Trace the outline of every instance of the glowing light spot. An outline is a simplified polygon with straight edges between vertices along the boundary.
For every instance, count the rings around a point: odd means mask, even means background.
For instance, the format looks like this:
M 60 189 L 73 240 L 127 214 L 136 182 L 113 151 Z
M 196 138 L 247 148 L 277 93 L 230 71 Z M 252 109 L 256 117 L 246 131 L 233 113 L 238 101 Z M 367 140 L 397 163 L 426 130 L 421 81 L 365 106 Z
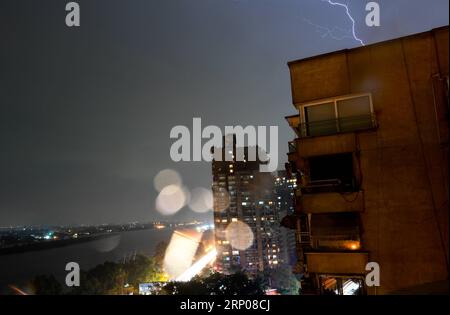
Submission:
M 203 188 L 196 188 L 191 191 L 191 199 L 189 203 L 189 207 L 194 211 L 196 212 L 203 213 L 207 212 L 213 208 L 213 196 L 211 191 L 207 189 Z
M 91 242 L 91 246 L 96 250 L 103 253 L 112 251 L 113 250 L 119 245 L 121 239 L 120 235 L 115 235 L 113 236 L 101 239 Z
M 225 232 L 226 238 L 230 243 L 232 247 L 241 250 L 245 250 L 252 246 L 254 240 L 254 236 L 252 231 L 250 227 L 246 224 L 240 221 L 236 221 L 238 222 L 233 222 L 228 225 Z
M 168 273 L 173 280 L 188 270 L 191 266 L 201 239 L 202 234 L 194 231 L 175 231 L 172 235 L 170 242 L 166 250 L 164 260 L 163 267 L 164 265 L 164 271 Z
M 156 208 L 161 214 L 166 215 L 172 215 L 179 211 L 179 210 L 185 206 L 188 201 L 189 197 L 188 192 L 182 187 L 175 185 L 170 185 L 163 188 L 159 194 L 156 200 Z
M 222 212 L 229 208 L 230 202 L 230 196 L 227 190 L 220 190 L 220 191 L 216 191 L 214 194 L 214 210 Z
M 170 185 L 181 186 L 182 182 L 182 180 L 179 174 L 174 170 L 168 169 L 166 169 L 161 171 L 155 176 L 154 181 L 154 185 L 155 189 L 159 192 L 161 192 L 164 188 L 165 187 Z
M 185 282 L 190 280 L 196 275 L 204 269 L 207 265 L 211 263 L 216 259 L 216 255 L 217 255 L 216 249 L 212 249 L 205 255 L 197 261 L 188 269 L 175 279 L 177 280 L 175 281 L 180 281 Z
M 360 243 L 357 241 L 350 241 L 346 243 L 346 247 L 351 250 L 356 250 L 360 249 Z
M 16 286 L 13 285 L 9 285 L 9 289 L 10 288 L 16 293 L 18 294 L 16 295 L 29 295 L 26 292 L 20 289 Z

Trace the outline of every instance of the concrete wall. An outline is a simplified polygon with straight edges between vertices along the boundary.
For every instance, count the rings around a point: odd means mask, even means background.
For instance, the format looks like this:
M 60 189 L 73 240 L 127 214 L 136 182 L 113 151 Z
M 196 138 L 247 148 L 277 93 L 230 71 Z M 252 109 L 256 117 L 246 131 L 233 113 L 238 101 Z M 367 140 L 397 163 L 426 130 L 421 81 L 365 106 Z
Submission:
M 362 174 L 362 188 L 364 192 L 365 210 L 362 214 L 363 248 L 369 251 L 369 260 L 379 262 L 381 269 L 381 287 L 376 291 L 381 294 L 419 284 L 448 279 L 448 210 L 448 105 L 444 94 L 445 90 L 442 78 L 448 75 L 448 28 L 442 28 L 433 31 L 356 49 L 339 52 L 290 63 L 293 101 L 295 105 L 324 98 L 355 93 L 372 92 L 374 108 L 379 127 L 376 131 L 359 132 L 357 136 Z M 320 137 L 313 139 L 320 146 Z

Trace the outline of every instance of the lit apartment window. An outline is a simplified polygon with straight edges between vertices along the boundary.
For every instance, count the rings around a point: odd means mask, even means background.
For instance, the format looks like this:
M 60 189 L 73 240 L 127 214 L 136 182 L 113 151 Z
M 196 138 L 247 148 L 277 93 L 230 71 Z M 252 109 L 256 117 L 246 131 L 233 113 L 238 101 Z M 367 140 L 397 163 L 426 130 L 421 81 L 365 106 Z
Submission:
M 329 135 L 344 132 L 349 132 L 371 128 L 375 126 L 372 101 L 370 94 L 361 94 L 357 95 L 339 97 L 301 105 L 300 109 L 301 119 L 301 136 L 316 136 Z
M 347 213 L 313 214 L 311 217 L 311 232 L 312 248 L 322 250 L 352 251 L 360 249 L 360 231 L 359 222 L 360 218 L 358 213 L 350 212 L 352 213 Z
M 232 255 L 239 255 L 239 251 L 232 251 Z

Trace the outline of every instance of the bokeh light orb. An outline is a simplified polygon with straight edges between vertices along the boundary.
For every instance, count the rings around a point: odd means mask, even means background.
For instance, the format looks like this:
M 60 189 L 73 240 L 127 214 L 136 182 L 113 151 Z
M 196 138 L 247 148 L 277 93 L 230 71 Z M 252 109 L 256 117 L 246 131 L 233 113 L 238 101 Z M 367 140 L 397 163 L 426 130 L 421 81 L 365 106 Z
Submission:
M 182 182 L 181 176 L 175 170 L 169 169 L 165 169 L 161 171 L 154 177 L 154 186 L 157 191 L 160 192 L 166 187 L 170 185 L 181 186 Z
M 176 185 L 168 185 L 162 189 L 158 196 L 156 200 L 156 209 L 162 214 L 167 216 L 169 215 L 173 215 L 186 205 L 189 199 L 189 194 L 184 187 Z
M 213 207 L 213 196 L 211 190 L 206 189 L 201 187 L 200 187 L 193 189 L 191 192 L 191 196 L 189 204 L 189 206 L 194 212 L 203 213 L 210 211 Z
M 226 238 L 230 243 L 232 247 L 241 250 L 245 250 L 252 246 L 254 239 L 254 235 L 251 229 L 248 225 L 240 221 L 236 221 L 238 222 L 233 222 L 228 225 L 225 232 Z
M 112 235 L 112 236 L 93 241 L 90 245 L 96 250 L 103 253 L 109 252 L 113 250 L 120 244 L 121 236 L 119 235 Z
M 221 212 L 222 212 L 229 208 L 230 204 L 230 196 L 227 190 L 225 189 L 219 189 L 213 193 L 213 204 L 214 210 Z

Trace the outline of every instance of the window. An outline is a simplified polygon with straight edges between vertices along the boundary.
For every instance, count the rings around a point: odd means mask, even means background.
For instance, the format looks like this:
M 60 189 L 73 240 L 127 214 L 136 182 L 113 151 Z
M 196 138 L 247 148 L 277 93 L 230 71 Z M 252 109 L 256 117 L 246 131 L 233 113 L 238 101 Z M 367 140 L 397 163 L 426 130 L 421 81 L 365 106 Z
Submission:
M 326 103 L 324 104 L 309 106 L 305 107 L 304 115 L 305 119 L 305 123 L 307 123 L 307 131 L 308 135 L 321 135 L 332 134 L 337 132 L 337 125 L 335 119 L 336 114 L 335 111 L 335 103 Z
M 308 159 L 309 164 L 310 178 L 311 181 L 317 181 L 332 180 L 337 179 L 343 181 L 347 181 L 353 179 L 354 175 L 353 166 L 353 157 L 352 153 L 343 153 L 345 154 L 340 154 L 320 156 L 314 157 Z
M 319 279 L 321 287 L 321 295 L 365 295 L 364 280 L 362 276 L 356 276 L 334 275 L 319 275 Z
M 302 105 L 301 110 L 302 117 L 301 132 L 301 136 L 316 136 L 329 135 L 344 132 L 349 132 L 371 128 L 375 126 L 373 115 L 373 107 L 370 93 L 352 96 L 340 97 L 325 101 L 306 104 Z
M 313 214 L 311 217 L 311 229 L 312 247 L 316 249 L 326 249 L 346 251 L 354 251 L 360 249 L 360 239 L 359 214 L 350 212 L 348 213 Z

